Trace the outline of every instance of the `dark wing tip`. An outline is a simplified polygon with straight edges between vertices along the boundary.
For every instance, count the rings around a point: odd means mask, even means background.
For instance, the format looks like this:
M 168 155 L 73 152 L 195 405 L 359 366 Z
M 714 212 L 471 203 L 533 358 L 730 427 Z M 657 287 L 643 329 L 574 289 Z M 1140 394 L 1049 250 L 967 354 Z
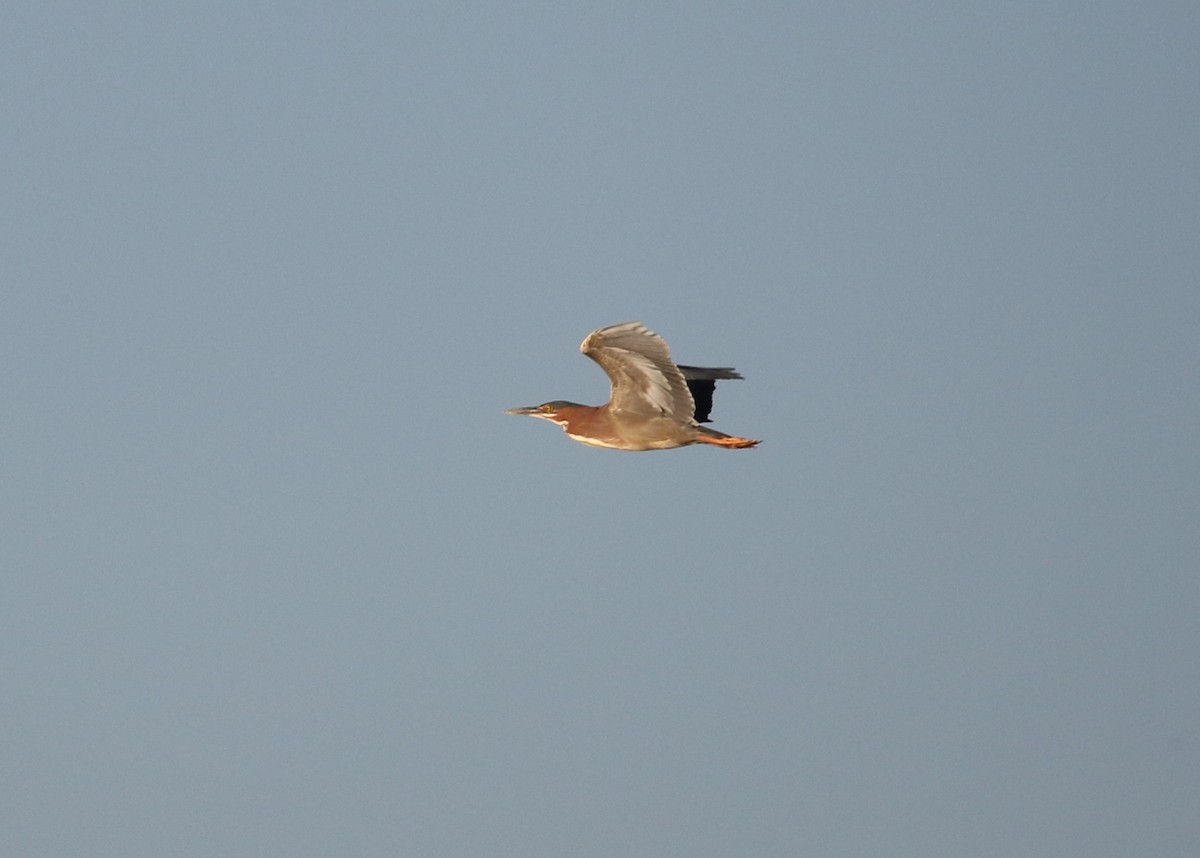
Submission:
M 715 388 L 715 380 L 686 378 L 686 384 L 692 396 L 695 408 L 694 413 L 695 422 L 702 423 L 710 422 L 710 415 L 713 404 L 713 395 Z
M 723 379 L 742 379 L 742 376 L 731 367 L 720 367 L 712 368 L 677 365 L 684 377 L 695 404 L 694 420 L 699 423 L 710 422 L 710 417 L 716 380 Z
M 742 379 L 741 374 L 731 367 L 723 367 L 711 368 L 677 365 L 686 380 Z

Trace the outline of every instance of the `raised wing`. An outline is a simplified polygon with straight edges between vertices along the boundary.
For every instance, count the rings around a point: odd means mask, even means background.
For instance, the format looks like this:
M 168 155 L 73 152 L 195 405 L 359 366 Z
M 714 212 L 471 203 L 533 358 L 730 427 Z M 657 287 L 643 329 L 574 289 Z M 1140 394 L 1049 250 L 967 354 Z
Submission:
M 682 421 L 692 421 L 695 408 L 693 399 L 683 375 L 672 361 L 666 342 L 639 322 L 632 321 L 600 329 L 589 334 L 581 345 L 581 352 L 598 363 L 610 378 L 612 385 L 611 405 L 613 409 L 649 415 L 665 414 Z

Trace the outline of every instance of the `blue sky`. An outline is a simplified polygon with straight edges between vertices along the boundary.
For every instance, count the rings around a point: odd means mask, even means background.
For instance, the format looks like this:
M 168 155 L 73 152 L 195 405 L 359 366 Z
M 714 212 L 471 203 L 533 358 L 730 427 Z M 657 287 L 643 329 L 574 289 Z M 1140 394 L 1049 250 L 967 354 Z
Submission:
M 13 4 L 6 12 L 0 51 L 4 177 L 0 348 L 4 366 L 0 607 L 3 853 L 24 856 L 729 856 L 1194 855 L 1200 844 L 1199 528 L 1200 324 L 1200 17 L 1194 4 L 271 4 Z M 608 382 L 576 348 L 592 328 L 640 318 L 686 363 L 737 367 L 747 378 L 718 387 L 713 427 L 764 441 L 755 451 L 699 449 L 627 454 L 575 445 L 554 427 L 502 412 L 553 398 L 602 403 Z

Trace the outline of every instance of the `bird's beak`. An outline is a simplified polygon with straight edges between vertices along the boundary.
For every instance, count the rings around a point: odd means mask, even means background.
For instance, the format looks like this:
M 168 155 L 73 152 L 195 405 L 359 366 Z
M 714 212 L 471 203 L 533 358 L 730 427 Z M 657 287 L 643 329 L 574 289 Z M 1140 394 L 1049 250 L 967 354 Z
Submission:
M 519 407 L 505 410 L 505 414 L 522 415 L 532 415 L 537 411 L 537 407 Z

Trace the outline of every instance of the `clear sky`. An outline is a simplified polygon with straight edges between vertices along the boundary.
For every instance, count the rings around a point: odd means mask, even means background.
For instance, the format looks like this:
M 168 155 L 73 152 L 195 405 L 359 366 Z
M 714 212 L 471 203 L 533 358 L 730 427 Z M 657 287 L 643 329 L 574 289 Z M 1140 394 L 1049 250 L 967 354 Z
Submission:
M 1179 3 L 242 3 L 223 4 L 8 3 L 0 30 L 2 513 L 0 521 L 0 853 L 24 858 L 204 856 L 580 856 L 1045 856 L 1083 858 L 1200 855 L 1200 5 Z M 718 388 L 713 427 L 764 441 L 758 449 L 623 453 L 575 445 L 555 427 L 502 412 L 553 398 L 603 403 L 607 379 L 576 349 L 589 330 L 633 318 L 663 335 L 682 363 L 736 366 L 746 377 Z

